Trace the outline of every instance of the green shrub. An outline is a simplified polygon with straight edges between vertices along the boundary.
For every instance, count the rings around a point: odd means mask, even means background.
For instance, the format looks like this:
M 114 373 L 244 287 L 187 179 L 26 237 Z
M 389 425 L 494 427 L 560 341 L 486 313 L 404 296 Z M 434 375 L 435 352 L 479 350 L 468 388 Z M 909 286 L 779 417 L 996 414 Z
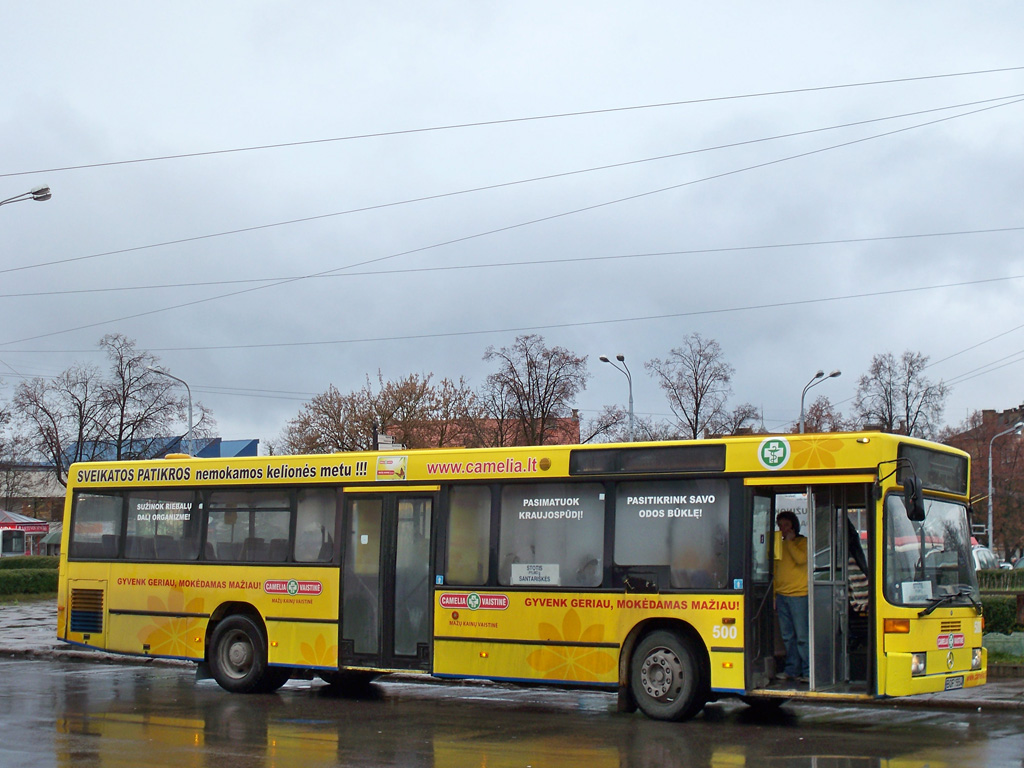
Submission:
M 1002 569 L 998 570 L 977 570 L 977 575 L 980 589 L 984 591 L 1019 593 L 1024 591 L 1024 569 L 1017 569 L 1009 570 Z
M 57 570 L 59 567 L 59 557 L 55 556 L 18 556 L 0 558 L 0 571 L 7 570 L 34 570 L 38 569 L 51 570 Z
M 0 594 L 4 595 L 17 594 L 34 594 L 56 592 L 58 583 L 58 571 L 53 569 L 5 569 L 0 571 Z
M 983 613 L 986 633 L 994 632 L 1009 634 L 1013 632 L 1024 631 L 1024 627 L 1016 622 L 1016 598 L 1012 596 L 987 596 L 982 598 Z

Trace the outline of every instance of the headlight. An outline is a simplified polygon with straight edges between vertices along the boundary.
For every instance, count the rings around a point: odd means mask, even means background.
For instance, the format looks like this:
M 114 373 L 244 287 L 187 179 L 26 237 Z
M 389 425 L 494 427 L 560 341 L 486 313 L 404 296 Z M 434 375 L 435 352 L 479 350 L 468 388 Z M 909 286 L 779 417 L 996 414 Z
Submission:
M 972 648 L 972 657 L 971 670 L 977 670 L 981 669 L 982 665 L 982 648 Z
M 920 676 L 926 674 L 926 653 L 920 652 L 922 653 L 913 653 L 911 659 L 911 666 L 912 676 Z

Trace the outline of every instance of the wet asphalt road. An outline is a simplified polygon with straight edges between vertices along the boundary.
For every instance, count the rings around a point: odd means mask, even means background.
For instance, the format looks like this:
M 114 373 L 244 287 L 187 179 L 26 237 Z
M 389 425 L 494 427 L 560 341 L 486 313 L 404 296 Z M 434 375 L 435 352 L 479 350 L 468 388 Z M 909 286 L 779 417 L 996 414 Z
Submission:
M 276 695 L 230 696 L 210 681 L 196 684 L 192 665 L 160 663 L 73 649 L 55 640 L 55 600 L 0 603 L 0 768 L 122 766 L 261 766 L 311 768 L 322 766 L 474 766 L 484 768 L 557 766 L 591 768 L 607 766 L 684 766 L 724 768 L 739 766 L 900 766 L 1024 766 L 1024 681 L 996 682 L 978 689 L 885 702 L 870 706 L 788 705 L 772 715 L 760 715 L 737 701 L 710 704 L 699 718 L 684 724 L 657 723 L 641 716 L 616 714 L 614 698 L 608 694 L 473 683 L 460 684 L 389 679 L 374 685 L 372 695 L 358 700 L 339 697 L 319 682 L 291 681 Z
M 739 703 L 712 703 L 698 719 L 678 725 L 614 712 L 614 698 L 605 694 L 480 684 L 391 681 L 374 684 L 372 695 L 356 700 L 335 696 L 319 682 L 293 681 L 275 695 L 231 696 L 209 681 L 196 684 L 191 668 L 151 664 L 131 665 L 49 659 L 13 658 L 0 660 L 0 765 L 4 768 L 127 766 L 318 768 L 322 766 L 434 766 L 603 768 L 609 766 L 722 768 L 740 766 L 1024 766 L 1024 724 L 1019 713 L 864 706 L 790 706 L 765 717 Z

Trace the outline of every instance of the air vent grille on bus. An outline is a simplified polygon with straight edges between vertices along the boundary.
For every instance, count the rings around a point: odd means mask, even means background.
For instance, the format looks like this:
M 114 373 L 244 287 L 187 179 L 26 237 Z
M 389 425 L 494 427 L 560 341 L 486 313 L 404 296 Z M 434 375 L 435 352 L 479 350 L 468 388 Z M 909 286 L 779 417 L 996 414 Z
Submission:
M 95 589 L 73 589 L 71 593 L 70 628 L 72 632 L 103 634 L 103 615 L 104 595 L 103 590 Z
M 959 632 L 961 628 L 961 620 L 945 620 L 941 622 L 940 629 L 940 633 Z

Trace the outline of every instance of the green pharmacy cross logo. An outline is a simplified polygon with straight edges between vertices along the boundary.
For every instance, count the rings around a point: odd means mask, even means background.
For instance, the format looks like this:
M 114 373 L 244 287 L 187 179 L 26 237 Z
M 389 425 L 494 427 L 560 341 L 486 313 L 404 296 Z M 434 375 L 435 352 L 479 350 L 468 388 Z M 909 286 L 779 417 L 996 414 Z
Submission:
M 287 591 L 289 595 L 294 596 L 298 593 L 298 582 L 294 579 L 290 579 L 287 583 Z
M 467 607 L 471 610 L 476 611 L 480 606 L 480 596 L 476 593 L 470 593 L 467 597 Z
M 782 437 L 772 437 L 762 441 L 758 450 L 758 458 L 762 466 L 767 469 L 774 470 L 783 467 L 788 461 L 791 451 L 788 441 Z

